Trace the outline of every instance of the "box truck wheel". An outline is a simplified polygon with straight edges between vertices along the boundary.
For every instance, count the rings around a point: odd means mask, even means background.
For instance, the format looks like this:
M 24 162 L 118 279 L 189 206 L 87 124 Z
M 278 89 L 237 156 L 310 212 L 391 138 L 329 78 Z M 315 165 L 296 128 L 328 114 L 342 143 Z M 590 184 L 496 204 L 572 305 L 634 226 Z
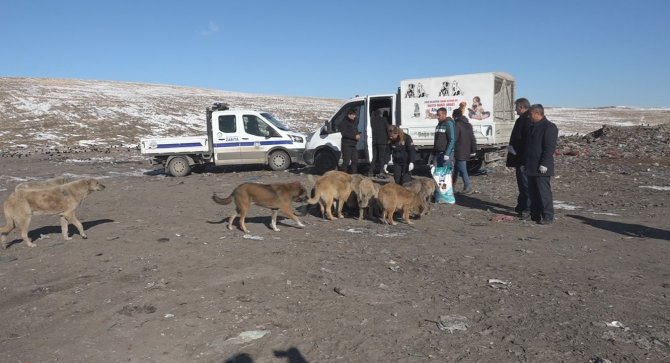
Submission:
M 338 161 L 335 156 L 331 151 L 327 150 L 321 150 L 316 154 L 314 164 L 317 174 L 323 174 L 328 171 L 333 170 L 337 168 Z
M 291 163 L 291 159 L 289 155 L 284 151 L 279 150 L 272 152 L 269 156 L 269 165 L 272 170 L 277 171 L 281 171 L 287 169 Z
M 475 173 L 479 171 L 483 164 L 483 160 L 481 159 L 472 159 L 468 161 L 467 162 L 467 169 L 469 174 L 471 174 Z
M 175 177 L 181 177 L 185 176 L 189 174 L 191 170 L 189 163 L 186 157 L 179 156 L 171 159 L 167 166 L 167 170 L 169 174 Z

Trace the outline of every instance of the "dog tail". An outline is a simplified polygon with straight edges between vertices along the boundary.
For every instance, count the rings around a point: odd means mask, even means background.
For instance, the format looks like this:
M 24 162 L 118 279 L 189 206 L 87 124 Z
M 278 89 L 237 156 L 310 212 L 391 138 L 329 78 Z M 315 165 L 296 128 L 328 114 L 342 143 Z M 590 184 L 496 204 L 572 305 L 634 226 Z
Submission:
M 213 201 L 217 203 L 218 204 L 227 205 L 231 203 L 232 201 L 232 194 L 225 198 L 221 198 L 216 195 L 216 193 L 214 193 L 212 197 Z
M 318 191 L 317 187 L 315 185 L 314 189 L 312 189 L 310 198 L 306 201 L 309 205 L 313 205 L 318 203 L 320 199 L 320 194 Z

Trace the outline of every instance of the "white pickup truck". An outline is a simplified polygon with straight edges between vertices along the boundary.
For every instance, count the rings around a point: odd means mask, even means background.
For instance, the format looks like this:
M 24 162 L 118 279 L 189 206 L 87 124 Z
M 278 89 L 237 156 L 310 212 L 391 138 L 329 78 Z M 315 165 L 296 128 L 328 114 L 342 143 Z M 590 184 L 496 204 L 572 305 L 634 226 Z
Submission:
M 142 155 L 150 156 L 153 165 L 163 165 L 169 174 L 176 177 L 188 175 L 194 166 L 211 164 L 222 165 L 264 164 L 277 171 L 287 169 L 292 163 L 301 162 L 305 147 L 306 135 L 291 130 L 268 112 L 241 109 L 230 109 L 226 103 L 215 103 L 212 107 L 206 109 L 207 121 L 207 134 L 200 136 L 164 138 L 144 138 L 140 140 L 140 150 Z

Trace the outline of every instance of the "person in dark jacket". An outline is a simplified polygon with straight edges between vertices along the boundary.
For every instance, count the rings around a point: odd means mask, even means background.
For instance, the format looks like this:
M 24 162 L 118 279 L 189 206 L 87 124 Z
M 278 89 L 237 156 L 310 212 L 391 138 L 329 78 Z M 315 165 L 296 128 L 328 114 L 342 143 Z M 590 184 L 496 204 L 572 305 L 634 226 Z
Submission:
M 373 155 L 372 164 L 372 175 L 379 177 L 384 165 L 388 162 L 386 159 L 388 154 L 387 151 L 389 140 L 388 128 L 389 124 L 385 118 L 381 116 L 380 110 L 375 110 L 371 119 L 372 139 L 372 151 Z
M 355 109 L 350 109 L 347 114 L 347 117 L 340 123 L 339 128 L 341 135 L 341 143 L 342 163 L 341 170 L 355 175 L 358 171 L 358 155 L 356 146 L 360 137 L 357 126 L 357 115 Z M 349 171 L 349 165 L 351 168 Z
M 437 110 L 438 123 L 436 126 L 434 137 L 433 164 L 439 166 L 443 166 L 444 163 L 452 162 L 455 144 L 455 125 L 453 120 L 447 116 L 447 109 L 442 107 Z
M 531 201 L 530 210 L 531 218 L 535 221 L 541 224 L 552 224 L 554 220 L 553 200 L 550 182 L 550 178 L 554 175 L 554 153 L 556 148 L 558 135 L 558 130 L 555 124 L 547 120 L 544 114 L 543 106 L 539 104 L 535 104 L 530 107 L 529 111 L 531 123 L 529 127 L 524 150 L 524 159 L 523 164 L 525 172 L 528 178 L 528 189 Z
M 455 167 L 453 175 L 453 183 L 454 187 L 459 175 L 461 176 L 464 184 L 463 194 L 470 194 L 474 193 L 474 189 L 472 188 L 467 169 L 467 162 L 470 158 L 472 154 L 476 153 L 476 141 L 472 126 L 467 118 L 463 114 L 463 108 L 453 109 L 452 116 L 455 122 L 455 139 L 456 139 L 454 151 Z
M 417 158 L 416 150 L 412 138 L 406 134 L 398 126 L 389 126 L 389 150 L 391 154 L 393 163 L 393 171 L 395 183 L 401 185 L 406 182 L 411 181 L 411 177 L 410 173 L 414 167 L 414 162 Z M 388 167 L 385 164 L 385 169 Z
M 526 139 L 531 122 L 529 111 L 530 105 L 529 100 L 525 98 L 520 98 L 515 101 L 515 110 L 518 116 L 512 130 L 508 147 L 506 166 L 515 168 L 518 191 L 517 203 L 515 209 L 519 218 L 526 219 L 530 217 L 530 198 L 528 192 L 528 180 L 526 174 L 522 169 Z

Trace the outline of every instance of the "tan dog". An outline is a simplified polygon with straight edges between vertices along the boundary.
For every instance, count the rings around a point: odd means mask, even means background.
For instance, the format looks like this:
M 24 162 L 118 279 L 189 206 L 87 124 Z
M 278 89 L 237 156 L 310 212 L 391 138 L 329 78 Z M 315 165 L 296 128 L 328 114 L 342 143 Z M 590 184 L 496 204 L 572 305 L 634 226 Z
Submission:
M 15 191 L 22 189 L 37 189 L 46 188 L 59 185 L 62 185 L 70 181 L 72 181 L 64 176 L 56 177 L 44 180 L 29 181 L 18 184 L 15 187 Z
M 271 227 L 275 231 L 281 231 L 276 226 L 276 220 L 279 209 L 290 218 L 296 222 L 299 227 L 304 227 L 304 225 L 293 212 L 291 203 L 295 200 L 300 200 L 306 197 L 306 190 L 298 181 L 290 183 L 277 183 L 271 184 L 249 183 L 244 183 L 237 186 L 229 196 L 225 198 L 221 198 L 214 194 L 212 198 L 218 204 L 226 205 L 234 201 L 237 209 L 230 215 L 229 219 L 228 228 L 232 231 L 235 218 L 239 215 L 240 227 L 246 234 L 250 231 L 246 228 L 245 221 L 251 203 L 267 208 L 272 209 Z
M 322 217 L 331 220 L 335 219 L 332 214 L 332 208 L 334 200 L 338 200 L 337 213 L 338 218 L 343 218 L 342 210 L 345 203 L 349 197 L 352 191 L 351 185 L 352 175 L 339 171 L 329 171 L 317 180 L 314 186 L 314 196 L 307 200 L 307 203 L 312 205 L 319 203 Z
M 418 194 L 414 193 L 399 185 L 394 183 L 388 183 L 380 188 L 378 194 L 378 200 L 382 207 L 382 222 L 388 224 L 397 225 L 393 218 L 395 211 L 399 210 L 403 210 L 403 220 L 408 224 L 413 224 L 410 220 L 410 213 L 423 214 L 427 207 L 425 200 Z
M 370 207 L 373 207 L 379 191 L 380 185 L 374 182 L 371 178 L 357 174 L 353 174 L 351 184 L 353 193 L 347 202 L 350 207 L 354 204 L 352 201 L 355 197 L 355 202 L 359 210 L 359 215 L 358 219 L 362 220 L 367 209 L 369 215 L 371 218 Z
M 409 182 L 403 184 L 403 187 L 413 192 L 418 194 L 424 198 L 430 204 L 431 198 L 434 194 L 437 187 L 435 180 L 431 178 L 419 176 L 413 176 L 413 180 Z
M 40 189 L 19 189 L 12 193 L 4 203 L 4 211 L 6 224 L 0 231 L 0 240 L 6 249 L 6 236 L 16 227 L 20 228 L 21 237 L 26 244 L 31 247 L 35 246 L 28 236 L 28 229 L 32 215 L 60 215 L 62 235 L 66 241 L 72 239 L 68 235 L 68 222 L 74 224 L 82 238 L 87 238 L 82 225 L 75 215 L 76 209 L 91 192 L 105 189 L 104 185 L 92 178 L 86 178 L 63 184 Z

